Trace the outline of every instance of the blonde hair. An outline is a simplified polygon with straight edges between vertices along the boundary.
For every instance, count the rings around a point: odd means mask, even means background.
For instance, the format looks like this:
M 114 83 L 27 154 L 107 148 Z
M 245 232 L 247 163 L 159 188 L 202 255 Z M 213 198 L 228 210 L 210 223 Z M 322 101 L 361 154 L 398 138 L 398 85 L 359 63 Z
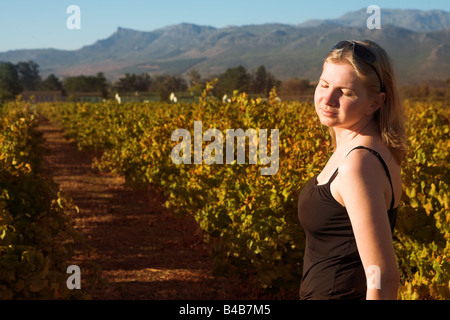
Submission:
M 388 147 L 396 160 L 400 164 L 406 155 L 407 151 L 407 147 L 404 123 L 404 113 L 399 91 L 397 85 L 395 72 L 393 64 L 391 60 L 383 48 L 374 42 L 369 40 L 362 41 L 353 41 L 353 42 L 366 47 L 375 55 L 376 61 L 370 65 L 359 58 L 355 56 L 352 45 L 330 51 L 324 62 L 341 63 L 350 63 L 360 78 L 365 82 L 367 89 L 377 93 L 384 87 L 386 97 L 384 102 L 374 115 L 374 121 L 378 124 L 379 132 L 383 141 Z M 329 128 L 333 143 L 333 148 L 336 149 L 334 129 Z M 379 79 L 374 69 L 378 71 Z

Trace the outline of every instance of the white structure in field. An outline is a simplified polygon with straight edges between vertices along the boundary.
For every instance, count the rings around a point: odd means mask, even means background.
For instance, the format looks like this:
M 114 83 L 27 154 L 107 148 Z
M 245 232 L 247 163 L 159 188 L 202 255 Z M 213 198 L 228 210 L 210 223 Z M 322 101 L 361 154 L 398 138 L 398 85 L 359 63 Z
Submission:
M 177 98 L 173 92 L 172 92 L 170 96 L 170 101 L 174 103 L 177 103 Z
M 121 99 L 118 93 L 116 93 L 115 96 L 115 100 L 120 104 L 121 103 Z

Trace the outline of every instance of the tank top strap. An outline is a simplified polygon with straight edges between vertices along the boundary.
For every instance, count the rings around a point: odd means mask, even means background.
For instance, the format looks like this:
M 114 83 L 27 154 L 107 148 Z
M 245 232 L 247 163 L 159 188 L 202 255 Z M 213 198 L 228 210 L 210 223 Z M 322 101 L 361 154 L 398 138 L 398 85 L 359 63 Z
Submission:
M 330 183 L 334 180 L 338 173 L 338 169 L 340 168 L 336 168 L 336 169 L 332 175 L 331 176 L 327 183 L 328 184 L 332 184 Z
M 351 153 L 353 150 L 358 149 L 364 149 L 369 151 L 378 158 L 382 165 L 385 171 L 389 181 L 391 188 L 392 196 L 390 208 L 389 210 L 392 210 L 395 202 L 394 192 L 392 183 L 390 173 L 387 166 L 385 162 L 381 156 L 378 152 L 370 148 L 362 146 L 358 146 L 352 149 L 351 149 L 347 155 Z

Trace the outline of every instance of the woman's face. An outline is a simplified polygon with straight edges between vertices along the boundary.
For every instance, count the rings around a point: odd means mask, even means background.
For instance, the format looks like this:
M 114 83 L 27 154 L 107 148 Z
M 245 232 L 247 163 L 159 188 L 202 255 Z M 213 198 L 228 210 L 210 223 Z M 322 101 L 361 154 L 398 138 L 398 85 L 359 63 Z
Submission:
M 344 128 L 350 129 L 357 128 L 359 124 L 365 123 L 368 120 L 372 119 L 373 114 L 379 106 L 378 101 L 366 88 L 362 79 L 357 74 L 351 65 L 347 63 L 335 63 L 325 62 L 322 74 L 315 91 L 315 109 L 322 124 L 329 127 Z

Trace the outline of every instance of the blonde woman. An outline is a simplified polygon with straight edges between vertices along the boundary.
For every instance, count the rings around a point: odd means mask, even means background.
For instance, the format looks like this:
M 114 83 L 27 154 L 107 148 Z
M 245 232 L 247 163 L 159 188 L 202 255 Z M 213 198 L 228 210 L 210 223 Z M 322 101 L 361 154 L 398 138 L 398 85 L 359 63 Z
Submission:
M 385 51 L 373 41 L 340 41 L 332 49 L 324 61 L 323 68 L 315 93 L 315 109 L 322 124 L 328 127 L 332 136 L 334 151 L 322 171 L 305 186 L 298 199 L 298 216 L 306 235 L 302 282 L 300 286 L 300 299 L 396 299 L 399 283 L 399 273 L 393 246 L 392 235 L 402 190 L 401 163 L 406 151 L 402 111 L 391 61 Z

